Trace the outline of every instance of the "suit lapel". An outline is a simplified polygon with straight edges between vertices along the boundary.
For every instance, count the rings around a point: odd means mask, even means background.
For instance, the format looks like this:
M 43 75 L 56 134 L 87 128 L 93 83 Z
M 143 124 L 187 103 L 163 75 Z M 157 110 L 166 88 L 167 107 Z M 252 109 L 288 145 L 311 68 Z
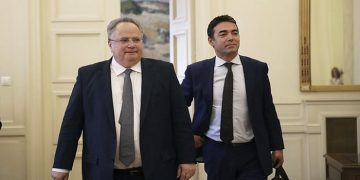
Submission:
M 252 65 L 251 60 L 244 56 L 240 56 L 241 61 L 243 68 L 245 83 L 246 93 L 248 101 L 249 103 L 250 98 L 254 96 L 252 94 L 255 87 L 255 84 L 254 84 L 256 80 L 255 78 L 256 76 L 256 71 Z
M 152 92 L 153 82 L 155 77 L 153 76 L 157 73 L 155 72 L 151 72 L 153 71 L 150 62 L 143 58 L 141 61 L 142 80 L 141 95 L 141 99 L 140 118 L 140 125 L 142 125 L 144 121 L 145 116 L 147 111 L 150 98 Z
M 102 68 L 102 71 L 100 83 L 105 83 L 103 84 L 104 92 L 104 98 L 106 110 L 106 114 L 110 122 L 110 124 L 114 125 L 114 126 L 112 126 L 114 129 L 114 133 L 115 131 L 115 126 L 114 121 L 115 122 L 114 112 L 112 94 L 111 79 L 111 75 L 110 68 L 111 58 L 107 63 L 106 62 Z
M 207 103 L 212 105 L 213 97 L 213 85 L 214 73 L 215 57 L 211 59 L 206 63 L 204 65 L 202 71 L 203 81 L 204 85 L 201 87 L 203 87 L 202 92 L 203 90 L 203 95 L 205 95 Z

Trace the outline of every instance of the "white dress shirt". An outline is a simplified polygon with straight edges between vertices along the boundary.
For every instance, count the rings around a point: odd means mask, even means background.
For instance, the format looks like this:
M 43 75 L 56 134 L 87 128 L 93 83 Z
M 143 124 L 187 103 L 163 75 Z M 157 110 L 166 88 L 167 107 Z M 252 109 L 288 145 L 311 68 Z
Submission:
M 112 95 L 114 111 L 115 123 L 116 132 L 117 136 L 117 146 L 114 165 L 114 169 L 122 169 L 135 167 L 139 167 L 142 165 L 140 151 L 139 135 L 140 133 L 140 122 L 141 88 L 142 77 L 141 74 L 141 63 L 139 62 L 131 68 L 133 70 L 130 75 L 131 80 L 133 89 L 134 114 L 134 135 L 135 155 L 135 159 L 133 163 L 128 167 L 121 163 L 119 159 L 119 150 L 120 132 L 121 126 L 119 123 L 119 119 L 122 106 L 122 98 L 124 78 L 124 72 L 126 68 L 117 63 L 113 57 L 110 68 L 111 70 L 111 79 Z
M 232 67 L 233 75 L 233 132 L 234 138 L 232 143 L 240 143 L 249 142 L 254 136 L 251 125 L 249 119 L 247 100 L 246 94 L 245 81 L 242 63 L 239 56 L 236 56 L 231 62 L 233 63 Z M 224 65 L 227 61 L 224 60 L 216 56 L 214 70 L 213 93 L 213 99 L 212 112 L 210 120 L 210 125 L 209 129 L 206 134 L 206 136 L 216 141 L 221 141 L 220 136 L 221 113 L 222 105 L 223 89 L 226 75 L 228 70 Z

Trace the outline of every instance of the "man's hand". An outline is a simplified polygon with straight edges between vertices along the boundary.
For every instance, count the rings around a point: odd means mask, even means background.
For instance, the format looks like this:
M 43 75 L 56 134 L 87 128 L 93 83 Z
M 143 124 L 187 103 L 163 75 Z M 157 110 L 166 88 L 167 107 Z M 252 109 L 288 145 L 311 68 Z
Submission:
M 196 168 L 195 164 L 179 164 L 177 174 L 177 178 L 180 180 L 189 180 L 195 173 Z
M 52 175 L 53 180 L 68 180 L 69 174 L 70 173 L 60 172 L 52 171 L 51 175 Z
M 281 165 L 282 167 L 282 165 L 284 161 L 283 155 L 283 151 L 281 150 L 276 150 L 272 152 L 272 156 L 273 166 L 275 168 L 279 168 Z
M 198 148 L 202 146 L 204 142 L 204 138 L 202 138 L 202 137 L 198 135 L 194 135 L 195 148 Z

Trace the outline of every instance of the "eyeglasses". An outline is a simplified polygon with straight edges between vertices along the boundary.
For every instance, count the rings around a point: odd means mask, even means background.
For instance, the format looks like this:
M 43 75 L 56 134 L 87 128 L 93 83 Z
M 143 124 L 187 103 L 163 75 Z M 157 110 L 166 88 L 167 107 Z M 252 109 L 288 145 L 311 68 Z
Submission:
M 133 37 L 135 38 L 121 38 L 117 40 L 111 39 L 107 39 L 110 41 L 116 42 L 121 44 L 126 45 L 130 44 L 131 41 L 133 44 L 140 44 L 142 41 L 142 39 L 137 37 Z

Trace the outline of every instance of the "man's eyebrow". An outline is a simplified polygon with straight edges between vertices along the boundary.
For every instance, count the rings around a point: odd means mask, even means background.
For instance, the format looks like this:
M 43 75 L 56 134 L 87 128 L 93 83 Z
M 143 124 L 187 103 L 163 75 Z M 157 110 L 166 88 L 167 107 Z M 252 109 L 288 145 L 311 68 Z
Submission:
M 219 33 L 233 32 L 238 32 L 238 29 L 234 29 L 230 30 L 220 30 Z
M 223 30 L 219 31 L 219 33 L 225 33 L 229 31 L 226 30 Z

